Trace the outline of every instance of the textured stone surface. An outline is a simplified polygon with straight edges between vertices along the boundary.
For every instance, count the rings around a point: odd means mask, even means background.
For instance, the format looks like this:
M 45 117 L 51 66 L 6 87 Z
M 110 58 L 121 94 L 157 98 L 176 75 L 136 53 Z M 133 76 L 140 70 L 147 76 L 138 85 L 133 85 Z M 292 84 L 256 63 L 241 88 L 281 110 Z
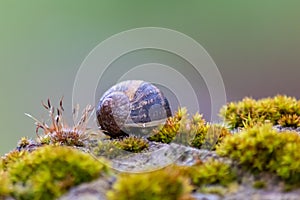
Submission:
M 197 149 L 178 144 L 173 143 L 169 144 L 165 144 L 153 142 L 150 142 L 150 146 L 149 151 L 142 153 L 129 153 L 123 156 L 112 160 L 112 167 L 119 171 L 134 172 L 138 172 L 151 171 L 167 166 L 171 164 L 183 165 L 187 165 L 189 166 L 195 164 L 198 160 L 204 161 L 210 158 L 218 159 L 224 161 L 226 160 L 218 156 L 215 152 L 202 149 Z
M 204 161 L 210 158 L 213 158 L 231 164 L 230 160 L 219 157 L 215 152 L 202 149 L 197 149 L 177 144 L 164 144 L 151 142 L 149 152 L 135 154 L 133 153 L 129 153 L 113 160 L 112 163 L 113 168 L 123 171 L 132 172 L 139 172 L 153 170 L 174 163 L 181 165 L 187 165 L 189 166 L 194 164 L 199 160 Z M 244 199 L 259 200 L 296 200 L 300 199 L 300 189 L 287 192 L 283 192 L 280 184 L 276 179 L 268 178 L 268 175 L 263 175 L 267 181 L 266 183 L 268 186 L 264 189 L 257 189 L 253 188 L 254 177 L 250 173 L 239 174 L 243 177 L 240 183 L 234 186 L 234 189 L 228 189 L 223 196 L 215 194 L 206 194 L 199 192 L 194 192 L 193 197 L 198 200 L 219 200 L 223 199 L 228 200 Z M 116 180 L 115 177 L 103 177 L 91 183 L 85 183 L 72 189 L 59 200 L 105 200 L 106 198 L 105 194 L 111 187 L 114 181 Z
M 102 177 L 97 180 L 89 183 L 80 184 L 82 185 L 75 187 L 72 189 L 66 194 L 62 196 L 59 200 L 105 200 L 106 198 L 106 193 L 109 189 L 111 186 L 114 179 L 113 177 Z

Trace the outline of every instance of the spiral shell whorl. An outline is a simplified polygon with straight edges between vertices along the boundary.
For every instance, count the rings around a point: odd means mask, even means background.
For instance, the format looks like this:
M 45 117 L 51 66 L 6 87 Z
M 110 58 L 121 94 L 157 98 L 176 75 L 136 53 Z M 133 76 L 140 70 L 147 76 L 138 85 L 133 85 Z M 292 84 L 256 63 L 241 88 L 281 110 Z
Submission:
M 121 135 L 128 135 L 124 133 L 122 133 L 121 127 L 123 127 L 130 113 L 130 109 L 129 100 L 126 95 L 125 95 L 121 92 L 119 92 L 115 91 L 103 98 L 97 109 L 97 117 L 99 124 L 103 130 L 108 130 L 110 133 L 112 137 L 117 137 Z
M 109 89 L 101 98 L 98 105 L 96 114 L 97 114 L 98 123 L 103 130 L 107 131 L 107 134 L 113 137 L 119 137 L 129 135 L 123 130 L 127 129 L 125 127 L 135 126 L 141 124 L 152 123 L 156 121 L 162 120 L 172 115 L 171 112 L 168 101 L 163 95 L 158 88 L 151 84 L 147 82 L 136 80 L 129 80 L 117 84 Z

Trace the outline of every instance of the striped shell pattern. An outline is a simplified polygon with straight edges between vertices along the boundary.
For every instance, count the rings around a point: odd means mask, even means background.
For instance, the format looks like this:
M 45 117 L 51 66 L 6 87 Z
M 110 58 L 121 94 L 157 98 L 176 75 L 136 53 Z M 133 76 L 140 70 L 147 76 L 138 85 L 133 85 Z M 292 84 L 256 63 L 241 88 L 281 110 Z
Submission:
M 168 100 L 164 96 L 162 92 L 157 87 L 150 83 L 139 80 L 129 80 L 127 81 L 121 82 L 113 86 L 106 91 L 100 99 L 96 111 L 97 119 L 100 127 L 106 134 L 114 138 L 125 136 L 132 134 L 136 135 L 143 132 L 147 128 L 153 128 L 165 122 L 166 118 L 172 115 Z

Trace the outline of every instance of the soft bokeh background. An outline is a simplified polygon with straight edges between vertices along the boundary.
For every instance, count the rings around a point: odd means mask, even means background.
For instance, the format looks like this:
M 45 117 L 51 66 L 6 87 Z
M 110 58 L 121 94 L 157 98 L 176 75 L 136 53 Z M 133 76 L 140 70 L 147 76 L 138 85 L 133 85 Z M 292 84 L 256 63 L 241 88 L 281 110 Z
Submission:
M 98 44 L 110 36 L 119 32 L 138 27 L 153 26 L 169 28 L 179 31 L 195 39 L 207 50 L 217 65 L 221 73 L 225 84 L 228 101 L 239 100 L 245 96 L 252 96 L 256 98 L 275 95 L 279 93 L 300 97 L 299 89 L 300 55 L 300 1 L 294 0 L 281 1 L 276 0 L 232 1 L 138 1 L 63 1 L 59 0 L 45 1 L 32 1 L 0 0 L 0 90 L 1 94 L 0 115 L 0 155 L 16 147 L 16 143 L 21 136 L 35 137 L 33 121 L 25 116 L 23 112 L 28 112 L 38 117 L 46 118 L 47 114 L 41 109 L 40 102 L 50 97 L 56 103 L 63 94 L 65 98 L 65 106 L 67 110 L 71 110 L 71 97 L 73 84 L 76 73 L 80 65 L 89 52 Z

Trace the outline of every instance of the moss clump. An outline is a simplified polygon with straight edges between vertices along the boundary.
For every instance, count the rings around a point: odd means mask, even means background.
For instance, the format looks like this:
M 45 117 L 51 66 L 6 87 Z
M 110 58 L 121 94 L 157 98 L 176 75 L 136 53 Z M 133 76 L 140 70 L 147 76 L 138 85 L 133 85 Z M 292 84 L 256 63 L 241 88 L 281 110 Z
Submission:
M 151 141 L 161 142 L 164 143 L 168 143 L 172 142 L 175 138 L 181 131 L 181 134 L 186 127 L 186 122 L 188 117 L 186 108 L 179 108 L 177 112 L 173 115 L 175 116 L 170 117 L 167 119 L 165 124 L 157 129 L 153 130 L 153 133 L 147 138 Z
M 217 145 L 218 145 L 222 142 L 225 137 L 230 136 L 233 134 L 225 127 L 221 125 L 215 124 L 206 124 L 204 125 L 200 125 L 196 130 L 194 134 L 196 134 L 195 135 L 191 143 L 192 148 L 193 147 L 206 149 L 211 150 L 215 150 Z
M 101 140 L 94 144 L 89 144 L 89 146 L 88 148 L 90 149 L 91 153 L 97 157 L 104 157 L 108 159 L 114 159 L 121 155 L 123 155 L 124 151 L 117 147 L 114 143 L 114 141 L 110 140 Z
M 278 120 L 278 124 L 284 127 L 291 127 L 295 128 L 300 127 L 300 116 L 299 116 L 296 114 L 288 114 L 281 116 L 282 117 Z
M 149 200 L 162 199 L 166 200 L 170 199 L 193 199 L 190 195 L 192 189 L 210 186 L 220 186 L 226 187 L 236 179 L 236 174 L 234 170 L 232 170 L 231 166 L 225 163 L 213 159 L 209 159 L 208 161 L 191 166 L 179 166 L 173 165 L 157 171 L 147 173 L 135 174 L 120 174 L 113 187 L 107 194 L 108 200 L 137 199 Z
M 82 115 L 79 121 L 75 124 L 75 118 L 77 118 L 77 113 L 79 108 L 73 111 L 74 125 L 72 126 L 68 125 L 65 120 L 63 114 L 64 110 L 63 105 L 63 99 L 61 99 L 58 107 L 56 108 L 52 105 L 49 99 L 48 99 L 47 103 L 42 103 L 43 107 L 48 111 L 51 122 L 49 125 L 37 119 L 29 114 L 25 114 L 34 120 L 36 125 L 36 135 L 37 133 L 39 143 L 44 144 L 62 145 L 73 146 L 84 146 L 85 142 L 89 137 L 89 133 L 87 129 L 87 125 L 88 121 L 91 116 L 93 109 L 91 105 L 87 105 L 85 109 L 83 110 Z M 41 136 L 38 132 L 40 129 L 44 132 Z
M 4 199 L 4 198 L 9 196 L 11 192 L 12 188 L 11 190 L 11 184 L 9 178 L 7 174 L 7 172 L 0 170 L 0 178 L 1 176 L 0 181 L 0 199 Z
M 90 181 L 100 176 L 100 173 L 108 170 L 104 165 L 87 154 L 73 148 L 60 146 L 43 146 L 34 151 L 23 156 L 23 158 L 18 161 L 11 164 L 7 171 L 10 181 L 12 182 L 13 188 L 12 196 L 18 199 L 46 199 L 54 199 L 60 196 L 71 187 L 80 183 Z
M 201 148 L 202 144 L 205 142 L 206 138 L 206 134 L 208 130 L 208 126 L 206 126 L 206 123 L 202 116 L 198 113 L 196 113 L 191 119 L 188 126 L 189 130 L 186 129 L 185 131 L 189 132 L 189 134 L 192 138 L 190 142 L 190 145 L 197 148 Z
M 3 170 L 7 170 L 9 167 L 11 165 L 20 160 L 26 155 L 28 154 L 28 152 L 23 150 L 22 151 L 14 150 L 6 154 L 4 155 L 6 156 L 1 157 L 1 161 L 0 170 L 3 169 Z
M 148 138 L 150 140 L 164 143 L 168 143 L 173 142 L 192 146 L 198 148 L 203 148 L 207 149 L 214 150 L 216 146 L 221 142 L 224 137 L 231 135 L 228 129 L 220 125 L 206 123 L 201 114 L 197 113 L 189 119 L 186 108 L 180 108 L 173 117 L 168 118 L 166 122 L 163 126 L 158 129 L 154 130 L 153 134 Z
M 119 140 L 114 141 L 115 146 L 123 150 L 131 152 L 136 153 L 143 151 L 144 149 L 148 149 L 149 145 L 147 141 L 145 139 L 134 136 L 128 136 L 130 137 L 125 137 Z
M 266 187 L 266 183 L 263 181 L 255 181 L 252 186 L 257 189 L 262 189 Z
M 272 124 L 266 124 L 261 126 L 257 126 L 245 130 L 238 134 L 236 134 L 231 137 L 226 137 L 222 143 L 217 148 L 217 153 L 222 156 L 227 156 L 235 160 L 246 169 L 256 172 L 268 171 L 277 175 L 288 184 L 300 184 L 300 156 L 298 152 L 300 148 L 300 135 L 295 132 L 283 132 L 279 133 L 272 129 Z
M 276 147 L 283 142 L 278 140 L 278 133 L 272 129 L 270 125 L 264 125 L 264 126 L 252 128 L 239 133 L 225 139 L 221 145 L 217 149 L 217 153 L 222 156 L 228 156 L 233 159 L 239 161 L 239 164 L 242 164 L 243 166 L 251 168 L 253 170 L 257 170 L 262 171 L 268 169 L 268 162 L 272 157 L 274 153 L 275 147 Z
M 112 189 L 107 194 L 108 200 L 125 200 L 129 199 L 142 200 L 162 200 L 160 199 L 169 200 L 184 200 L 193 199 L 190 195 L 192 188 L 187 177 L 181 175 L 181 171 L 171 167 L 153 172 L 138 174 L 121 174 L 118 178 Z
M 187 173 L 188 177 L 190 177 L 192 183 L 196 186 L 201 187 L 199 186 L 214 185 L 219 185 L 226 186 L 235 180 L 237 176 L 235 171 L 231 168 L 231 166 L 227 164 L 213 159 L 210 159 L 204 163 L 200 163 L 193 166 L 187 167 L 183 167 L 186 175 Z
M 246 96 L 242 101 L 229 103 L 223 107 L 220 111 L 220 116 L 224 118 L 224 119 L 232 129 L 240 127 L 252 127 L 257 124 L 262 124 L 266 121 L 270 122 L 273 124 L 279 124 L 285 126 L 298 126 L 299 119 L 300 113 L 300 101 L 293 97 L 289 97 L 284 95 L 278 95 L 272 98 L 264 98 L 259 100 L 255 100 Z M 283 118 L 281 117 L 286 116 Z
M 283 132 L 279 134 L 278 134 L 277 138 L 274 139 L 282 141 L 281 142 L 276 148 L 272 158 L 269 162 L 269 166 L 270 170 L 274 172 L 286 182 L 290 184 L 300 184 L 300 156 L 298 150 L 299 152 L 300 146 L 300 136 L 298 133 L 294 132 Z

